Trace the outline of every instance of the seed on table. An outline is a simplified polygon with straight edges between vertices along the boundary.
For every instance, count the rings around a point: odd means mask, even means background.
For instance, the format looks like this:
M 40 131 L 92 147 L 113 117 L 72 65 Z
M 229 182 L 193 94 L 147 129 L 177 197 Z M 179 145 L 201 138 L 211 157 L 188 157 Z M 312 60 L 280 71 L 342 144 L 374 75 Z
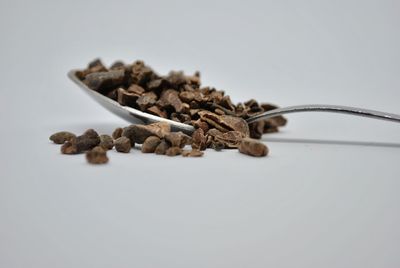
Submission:
M 147 138 L 146 139 L 142 145 L 141 149 L 142 153 L 154 153 L 157 147 L 161 142 L 160 138 L 156 136 L 151 136 Z
M 179 147 L 171 147 L 167 149 L 165 153 L 166 155 L 171 156 L 176 156 L 181 154 L 182 153 L 182 149 Z
M 269 153 L 268 147 L 264 144 L 256 140 L 250 138 L 246 138 L 241 141 L 241 142 L 239 146 L 239 152 L 245 154 L 252 156 L 259 157 L 265 156 Z
M 170 146 L 169 145 L 165 140 L 161 140 L 160 144 L 156 147 L 155 152 L 155 154 L 161 155 L 165 155 L 165 154 L 167 150 Z
M 99 146 L 97 146 L 92 149 L 92 150 L 86 152 L 86 158 L 89 164 L 104 164 L 108 162 L 109 160 L 107 156 L 106 151 L 103 147 Z
M 58 132 L 53 134 L 48 138 L 56 144 L 64 144 L 64 143 L 72 138 L 76 138 L 76 135 L 70 132 L 64 131 L 60 131 L 62 132 Z
M 120 128 L 116 128 L 112 134 L 113 139 L 115 140 L 119 138 L 120 137 L 121 137 L 123 130 L 123 129 L 119 127 Z
M 191 151 L 187 150 L 185 150 L 182 152 L 182 156 L 185 157 L 201 157 L 205 154 L 203 152 L 197 149 L 192 149 Z
M 131 149 L 131 144 L 130 140 L 126 137 L 120 137 L 114 141 L 114 144 L 116 151 L 123 153 L 129 153 Z
M 104 135 L 100 135 L 100 146 L 103 148 L 107 150 L 111 150 L 113 148 L 114 144 L 113 138 L 111 136 L 107 135 L 106 135 L 102 134 Z

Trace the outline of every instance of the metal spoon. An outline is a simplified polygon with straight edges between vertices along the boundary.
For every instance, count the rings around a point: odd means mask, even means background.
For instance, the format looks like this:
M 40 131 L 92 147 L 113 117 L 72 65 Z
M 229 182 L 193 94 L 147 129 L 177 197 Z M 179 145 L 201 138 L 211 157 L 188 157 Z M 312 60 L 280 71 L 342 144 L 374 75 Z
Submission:
M 131 107 L 122 106 L 117 102 L 87 87 L 76 75 L 76 70 L 71 70 L 68 74 L 69 78 L 73 81 L 100 104 L 111 112 L 134 124 L 148 124 L 158 122 L 166 122 L 170 124 L 173 131 L 182 131 L 186 133 L 191 133 L 195 130 L 193 126 L 156 116 L 136 109 Z M 372 118 L 391 121 L 400 123 L 400 115 L 387 113 L 378 111 L 352 107 L 335 105 L 329 105 L 312 104 L 308 105 L 301 105 L 275 109 L 259 114 L 245 120 L 250 123 L 284 114 L 302 112 L 311 112 L 315 111 L 322 112 L 330 112 L 347 114 Z

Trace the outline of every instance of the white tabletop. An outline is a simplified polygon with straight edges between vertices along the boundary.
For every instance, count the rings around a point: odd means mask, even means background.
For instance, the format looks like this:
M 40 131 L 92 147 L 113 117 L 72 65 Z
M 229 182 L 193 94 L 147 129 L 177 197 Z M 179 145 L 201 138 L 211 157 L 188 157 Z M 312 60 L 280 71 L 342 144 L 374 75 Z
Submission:
M 310 103 L 342 104 L 399 113 L 400 63 L 399 3 L 377 1 L 345 1 L 341 4 L 258 1 L 251 3 L 203 1 L 187 2 L 114 1 L 86 3 L 43 1 L 0 3 L 0 31 L 1 35 L 0 68 L 2 87 L 0 91 L 1 150 L 0 157 L 0 267 L 174 267 L 400 267 L 400 197 L 400 124 L 336 114 L 310 113 L 290 115 L 288 125 L 279 133 L 264 136 L 263 140 L 271 150 L 267 158 L 252 158 L 231 150 L 220 152 L 207 150 L 203 158 L 168 157 L 142 153 L 135 149 L 129 155 L 109 152 L 110 164 L 92 167 L 86 163 L 84 155 L 68 156 L 59 154 L 59 146 L 49 143 L 48 136 L 62 129 L 79 133 L 92 127 L 100 133 L 109 134 L 117 127 L 128 124 L 97 105 L 65 76 L 69 69 L 80 67 L 100 55 L 108 65 L 115 59 L 130 61 L 141 59 L 163 74 L 174 68 L 189 72 L 202 71 L 203 84 L 226 90 L 235 102 L 255 98 L 285 106 Z

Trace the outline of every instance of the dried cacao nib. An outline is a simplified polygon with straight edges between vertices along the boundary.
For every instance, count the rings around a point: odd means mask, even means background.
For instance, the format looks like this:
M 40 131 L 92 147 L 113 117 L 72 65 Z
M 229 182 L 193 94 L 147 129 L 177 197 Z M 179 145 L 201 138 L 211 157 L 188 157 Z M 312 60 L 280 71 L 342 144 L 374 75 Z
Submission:
M 127 137 L 120 137 L 114 141 L 114 144 L 116 151 L 123 153 L 129 153 L 131 149 L 132 145 L 130 141 Z
M 107 156 L 106 149 L 100 146 L 96 146 L 98 147 L 95 147 L 89 151 L 86 152 L 86 158 L 89 164 L 104 164 L 108 162 L 109 160 Z
M 141 151 L 144 153 L 154 153 L 157 147 L 161 142 L 161 140 L 159 137 L 155 136 L 151 136 L 147 138 L 146 139 L 142 144 Z
M 104 148 L 106 150 L 111 150 L 114 146 L 114 142 L 112 137 L 108 135 L 100 135 L 100 147 Z
M 125 74 L 124 70 L 111 70 L 107 72 L 97 72 L 88 74 L 83 82 L 90 88 L 103 94 L 105 94 L 117 87 L 123 84 L 124 80 Z
M 48 138 L 56 144 L 63 144 L 67 141 L 73 138 L 76 138 L 76 135 L 70 132 L 64 131 L 59 132 L 55 133 Z
M 162 138 L 167 134 L 170 132 L 170 126 L 168 123 L 160 122 L 159 123 L 155 123 L 148 125 L 132 125 L 123 129 L 122 136 L 129 138 L 132 144 L 136 143 L 141 144 L 150 136 L 156 136 L 160 138 Z
M 241 142 L 239 146 L 239 152 L 245 154 L 252 156 L 259 157 L 265 156 L 269 153 L 268 147 L 264 144 L 256 140 L 248 138 L 244 138 Z

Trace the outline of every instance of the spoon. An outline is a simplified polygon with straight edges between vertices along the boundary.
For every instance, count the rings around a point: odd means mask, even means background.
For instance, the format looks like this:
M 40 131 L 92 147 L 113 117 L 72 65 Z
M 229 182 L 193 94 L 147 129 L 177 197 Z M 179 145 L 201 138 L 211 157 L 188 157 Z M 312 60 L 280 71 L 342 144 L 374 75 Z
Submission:
M 165 122 L 171 125 L 171 129 L 174 131 L 181 131 L 190 134 L 195 130 L 193 126 L 153 115 L 136 109 L 131 107 L 121 105 L 117 102 L 91 89 L 82 82 L 76 75 L 77 70 L 71 70 L 68 74 L 69 78 L 73 81 L 101 105 L 109 111 L 134 124 L 147 124 L 159 122 Z M 384 120 L 396 122 L 400 123 L 400 115 L 371 110 L 360 108 L 346 106 L 315 104 L 311 104 L 309 105 L 300 105 L 274 109 L 251 117 L 246 120 L 249 124 L 250 123 L 284 114 L 302 112 L 330 112 L 347 114 Z

